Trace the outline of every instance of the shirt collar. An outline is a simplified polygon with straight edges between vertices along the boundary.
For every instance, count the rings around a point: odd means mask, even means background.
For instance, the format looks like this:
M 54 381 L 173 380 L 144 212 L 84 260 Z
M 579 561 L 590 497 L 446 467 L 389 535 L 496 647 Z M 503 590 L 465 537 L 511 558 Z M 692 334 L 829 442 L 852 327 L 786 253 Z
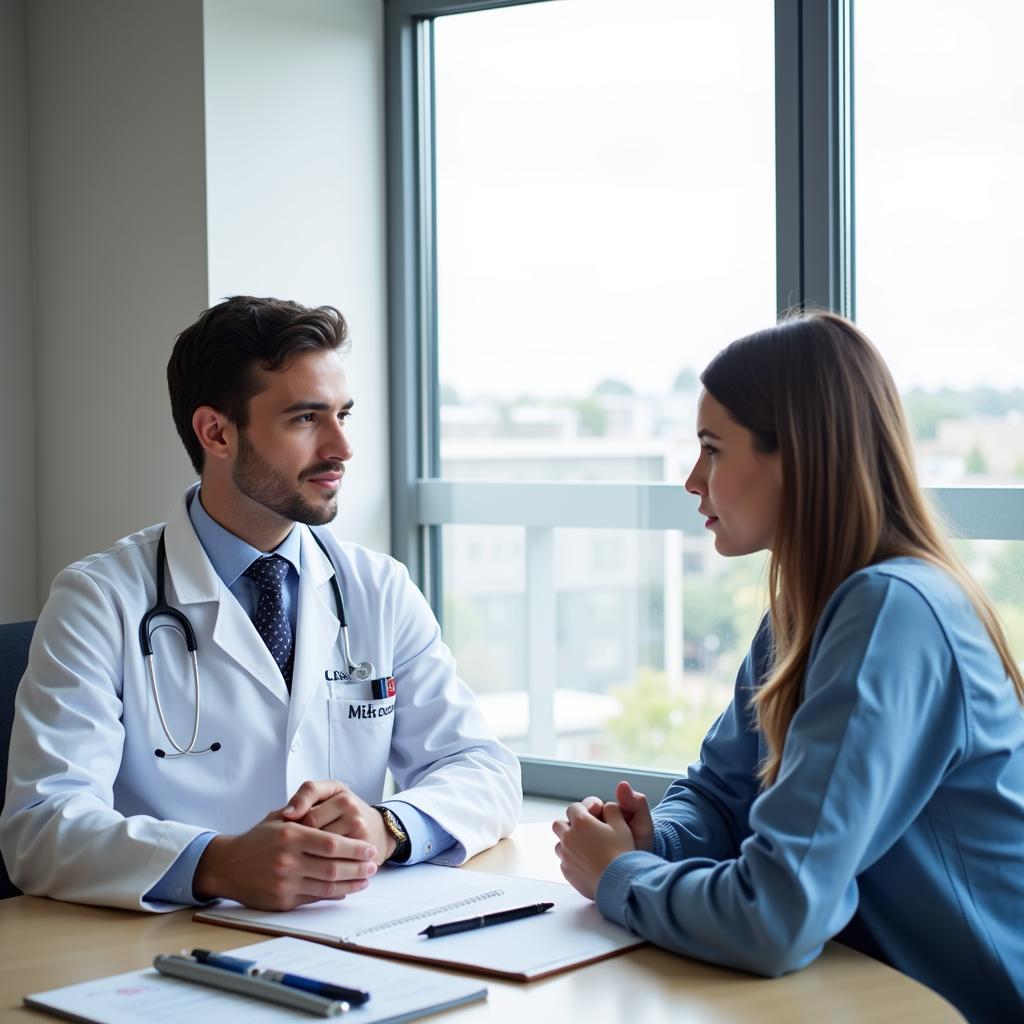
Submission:
M 197 489 L 189 505 L 189 516 L 198 538 L 216 572 L 226 586 L 231 587 L 252 563 L 265 554 L 235 535 L 215 521 L 204 508 Z M 284 541 L 272 552 L 286 559 L 298 575 L 301 567 L 301 543 L 300 532 L 293 526 Z

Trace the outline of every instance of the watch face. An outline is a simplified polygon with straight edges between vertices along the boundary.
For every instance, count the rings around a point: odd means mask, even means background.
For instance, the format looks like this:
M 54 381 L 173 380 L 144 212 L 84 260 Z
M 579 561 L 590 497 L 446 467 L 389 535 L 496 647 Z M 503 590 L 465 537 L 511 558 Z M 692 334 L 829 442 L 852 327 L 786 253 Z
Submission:
M 387 808 L 381 805 L 375 805 L 375 809 L 380 813 L 387 832 L 395 841 L 396 847 L 389 861 L 396 863 L 404 863 L 409 857 L 411 850 L 411 842 L 408 835 L 397 817 Z
M 380 807 L 378 809 L 382 816 L 387 831 L 396 841 L 400 845 L 408 841 L 408 836 L 395 815 L 388 808 Z

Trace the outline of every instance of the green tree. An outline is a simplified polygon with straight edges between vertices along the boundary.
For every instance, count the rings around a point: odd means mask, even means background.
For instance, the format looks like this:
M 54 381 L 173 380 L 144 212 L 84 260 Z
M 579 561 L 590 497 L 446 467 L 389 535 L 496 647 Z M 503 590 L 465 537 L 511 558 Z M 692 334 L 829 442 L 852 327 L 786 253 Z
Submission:
M 947 395 L 926 392 L 916 389 L 903 396 L 903 402 L 914 436 L 920 439 L 931 439 L 935 437 L 939 421 L 951 418 L 958 418 L 966 414 L 962 405 Z
M 716 577 L 684 574 L 683 593 L 683 628 L 685 656 L 688 667 L 721 673 L 731 677 L 737 667 L 738 659 L 747 648 L 766 607 L 766 554 L 756 554 L 728 560 L 726 571 Z M 714 637 L 714 665 L 707 662 L 707 639 Z
M 999 556 L 993 559 L 991 576 L 988 591 L 996 601 L 1018 604 L 1024 612 L 1024 542 L 1011 542 L 1006 544 Z
M 1008 402 L 1013 400 L 1008 394 L 989 387 L 975 388 L 971 395 L 972 411 L 982 415 L 991 416 L 1004 416 L 1009 407 Z
M 958 391 L 947 388 L 931 391 L 913 389 L 903 395 L 903 404 L 914 433 L 919 439 L 929 439 L 935 437 L 938 422 L 944 419 L 961 419 L 973 416 L 1003 416 L 1011 411 L 1024 409 L 1024 389 L 999 391 L 990 387 L 980 387 L 965 391 Z
M 594 398 L 588 398 L 572 403 L 571 407 L 576 413 L 579 419 L 581 433 L 586 436 L 604 436 L 607 431 L 608 416 L 606 411 Z
M 608 733 L 613 742 L 612 757 L 633 764 L 679 771 L 697 756 L 703 736 L 722 709 L 721 704 L 703 693 L 669 694 L 665 674 L 648 668 L 641 668 L 632 684 L 614 688 L 609 692 L 621 702 L 622 711 L 608 723 Z
M 688 667 L 701 667 L 694 652 L 704 651 L 706 639 L 715 637 L 717 650 L 733 648 L 736 644 L 738 630 L 732 592 L 725 576 L 712 580 L 697 578 L 684 581 L 683 594 L 683 635 Z
M 596 385 L 592 392 L 592 396 L 611 395 L 625 395 L 627 396 L 635 394 L 633 388 L 626 382 L 616 379 L 605 379 Z
M 988 467 L 984 455 L 979 447 L 976 443 L 971 449 L 966 458 L 965 465 L 966 472 L 971 475 L 980 475 L 988 473 Z
M 691 368 L 687 367 L 679 371 L 673 382 L 672 387 L 672 392 L 682 393 L 691 392 L 697 390 L 698 384 L 698 378 L 695 372 Z

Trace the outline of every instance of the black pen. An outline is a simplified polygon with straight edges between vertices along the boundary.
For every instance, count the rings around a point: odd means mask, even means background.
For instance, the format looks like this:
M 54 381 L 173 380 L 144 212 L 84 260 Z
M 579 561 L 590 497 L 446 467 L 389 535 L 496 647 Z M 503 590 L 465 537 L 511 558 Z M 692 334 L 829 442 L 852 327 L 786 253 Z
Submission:
M 554 907 L 551 901 L 483 915 L 477 917 L 431 925 L 419 933 L 428 938 L 434 938 L 517 920 L 541 914 Z
M 249 976 L 255 976 L 257 967 L 257 961 L 247 960 L 220 953 L 213 952 L 208 950 L 195 948 L 191 950 L 191 956 L 200 963 Z

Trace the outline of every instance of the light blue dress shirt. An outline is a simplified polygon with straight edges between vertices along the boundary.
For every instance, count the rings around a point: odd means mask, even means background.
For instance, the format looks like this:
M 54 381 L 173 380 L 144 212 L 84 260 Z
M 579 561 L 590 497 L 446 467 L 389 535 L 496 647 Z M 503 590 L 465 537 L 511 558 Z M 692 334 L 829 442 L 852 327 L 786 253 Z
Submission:
M 189 515 L 198 538 L 218 575 L 241 605 L 250 619 L 254 619 L 259 599 L 259 587 L 243 574 L 252 562 L 265 554 L 221 526 L 205 511 L 198 490 L 189 505 Z M 182 904 L 197 904 L 193 891 L 194 876 L 200 857 L 217 833 L 209 831 L 199 835 L 185 848 L 165 874 L 146 895 L 146 901 Z M 409 835 L 411 850 L 408 860 L 402 863 L 409 865 L 434 857 L 454 845 L 455 840 L 429 816 L 403 801 L 385 801 Z M 296 632 L 298 582 L 301 565 L 301 538 L 295 527 L 273 553 L 285 558 L 290 566 L 282 591 L 284 605 L 294 636 Z
M 777 975 L 809 964 L 833 936 L 872 954 L 944 995 L 972 1022 L 1024 1020 L 1024 714 L 987 634 L 961 588 L 943 570 L 909 557 L 888 561 L 853 574 L 833 594 L 817 627 L 805 676 L 802 702 L 791 722 L 778 779 L 762 792 L 755 773 L 765 751 L 749 702 L 770 663 L 771 634 L 763 625 L 739 674 L 733 702 L 708 732 L 698 761 L 655 809 L 654 851 L 625 853 L 611 862 L 598 883 L 597 904 L 604 915 L 668 950 L 764 975 Z
M 243 574 L 253 562 L 266 555 L 223 527 L 210 516 L 202 504 L 200 492 L 196 492 L 189 506 L 189 515 L 197 536 L 217 574 L 240 603 L 250 619 L 254 619 L 259 602 L 260 588 L 253 580 Z M 301 565 L 301 535 L 294 525 L 288 535 L 272 553 L 283 557 L 290 565 L 282 590 L 284 608 L 294 635 L 296 627 L 298 582 Z

